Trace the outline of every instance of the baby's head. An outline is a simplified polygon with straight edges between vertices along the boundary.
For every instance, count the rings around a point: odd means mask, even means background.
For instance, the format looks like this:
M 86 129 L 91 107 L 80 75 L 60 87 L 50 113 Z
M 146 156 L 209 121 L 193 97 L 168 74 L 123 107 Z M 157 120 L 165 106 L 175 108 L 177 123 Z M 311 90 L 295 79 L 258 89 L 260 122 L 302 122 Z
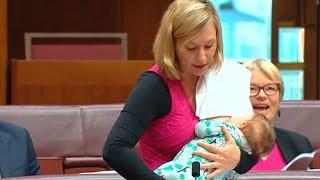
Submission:
M 265 155 L 269 154 L 272 150 L 276 138 L 274 129 L 272 125 L 271 125 L 266 117 L 262 115 L 254 115 L 252 119 L 245 122 L 241 128 L 240 126 L 240 128 L 244 135 L 253 154 L 258 156 Z

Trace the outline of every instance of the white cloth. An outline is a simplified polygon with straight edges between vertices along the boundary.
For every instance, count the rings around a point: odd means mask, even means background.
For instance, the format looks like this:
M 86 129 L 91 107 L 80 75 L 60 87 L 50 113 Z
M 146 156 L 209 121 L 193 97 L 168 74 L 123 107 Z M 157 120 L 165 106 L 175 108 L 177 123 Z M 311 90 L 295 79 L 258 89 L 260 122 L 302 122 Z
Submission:
M 250 88 L 251 72 L 239 63 L 229 61 L 225 61 L 222 65 L 219 71 L 210 71 L 200 78 L 197 85 L 196 94 L 196 115 L 201 119 L 219 116 L 249 116 L 253 115 L 253 111 L 251 103 L 249 98 L 250 94 Z

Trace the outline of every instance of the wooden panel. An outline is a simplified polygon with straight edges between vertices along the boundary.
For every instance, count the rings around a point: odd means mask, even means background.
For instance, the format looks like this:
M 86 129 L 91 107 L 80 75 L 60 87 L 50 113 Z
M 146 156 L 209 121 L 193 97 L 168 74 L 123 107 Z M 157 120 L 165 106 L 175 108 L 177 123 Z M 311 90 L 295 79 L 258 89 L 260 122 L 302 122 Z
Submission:
M 319 63 L 317 59 L 319 55 L 318 47 L 320 42 L 317 39 L 319 29 L 318 27 L 320 18 L 319 20 L 317 14 L 318 7 L 317 9 L 316 1 L 303 1 L 303 9 L 301 17 L 301 26 L 305 28 L 305 43 L 304 52 L 305 66 L 305 70 L 304 74 L 305 76 L 304 81 L 305 81 L 304 85 L 305 93 L 304 99 L 309 100 L 313 100 L 319 97 L 318 91 L 319 93 L 319 83 L 318 85 L 319 78 L 318 74 L 319 68 L 317 65 Z
M 300 22 L 299 16 L 300 8 L 299 10 L 300 0 L 274 0 L 276 1 L 272 1 L 272 53 L 271 58 L 272 56 L 272 61 L 276 63 L 278 59 L 278 31 L 279 27 L 293 27 L 298 26 Z M 285 11 L 283 10 L 286 9 Z
M 147 1 L 129 0 L 118 0 L 121 2 L 120 7 L 120 15 L 121 19 L 119 21 L 121 22 L 120 27 L 121 31 L 128 33 L 128 49 L 129 59 L 153 59 L 152 49 L 152 45 L 163 14 L 172 0 L 151 0 Z
M 304 99 L 308 100 L 319 99 L 320 95 L 319 90 L 320 90 L 319 69 L 320 60 L 319 55 L 319 46 L 320 42 L 319 37 L 319 14 L 319 7 L 317 7 L 316 1 L 294 0 L 277 0 L 273 1 L 272 20 L 272 61 L 278 65 L 278 33 L 279 27 L 301 27 L 305 28 L 304 55 L 304 65 L 300 66 L 304 68 Z M 280 68 L 283 66 L 279 66 Z
M 49 157 L 38 157 L 39 166 L 40 166 L 41 175 L 49 175 L 62 174 L 64 173 L 63 166 L 63 159 L 59 158 Z
M 6 95 L 7 81 L 7 63 L 8 59 L 7 48 L 7 6 L 7 0 L 0 0 L 0 104 L 6 104 L 6 99 L 7 99 Z
M 317 38 L 318 40 L 317 41 L 318 51 L 317 56 L 318 56 L 317 60 L 317 64 L 315 65 L 317 68 L 318 85 L 318 97 L 316 98 L 320 99 L 320 21 L 319 23 L 320 19 L 320 3 L 319 0 L 317 6 L 318 6 L 317 13 L 318 23 L 317 27 L 318 29 L 318 35 L 317 33 L 318 38 Z M 320 162 L 319 160 L 319 164 L 320 166 Z
M 148 1 L 134 0 L 80 0 L 54 1 L 34 0 L 30 1 L 8 0 L 9 10 L 9 59 L 24 59 L 24 33 L 27 32 L 128 32 L 128 59 L 132 59 L 136 60 L 143 59 L 152 59 L 152 44 L 161 18 L 164 11 L 172 0 L 164 0 L 158 1 L 152 0 Z
M 43 0 L 21 1 L 23 0 L 8 0 L 9 26 L 9 59 L 16 58 L 24 58 L 24 33 L 27 32 L 118 32 L 120 31 L 118 23 L 118 0 L 62 0 L 47 1 Z
M 97 60 L 81 61 L 63 61 L 59 60 L 45 61 L 32 61 L 14 60 L 12 63 L 12 91 L 11 96 L 12 104 L 31 104 L 46 105 L 53 104 L 60 105 L 91 104 L 121 103 L 125 102 L 129 94 L 136 83 L 139 76 L 142 73 L 154 64 L 154 61 L 149 60 L 141 61 L 101 61 Z

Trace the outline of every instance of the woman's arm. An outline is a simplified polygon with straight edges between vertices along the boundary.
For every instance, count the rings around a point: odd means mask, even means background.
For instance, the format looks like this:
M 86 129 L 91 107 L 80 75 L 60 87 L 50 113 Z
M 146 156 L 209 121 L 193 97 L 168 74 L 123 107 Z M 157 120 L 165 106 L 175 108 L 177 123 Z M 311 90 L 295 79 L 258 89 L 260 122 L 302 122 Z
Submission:
M 153 171 L 149 169 L 133 148 L 153 121 L 169 113 L 171 106 L 171 100 L 168 87 L 160 76 L 151 72 L 147 72 L 142 75 L 127 101 L 127 102 L 118 119 L 114 125 L 108 137 L 103 150 L 103 158 L 110 166 L 120 174 L 127 179 L 161 179 L 161 177 L 157 176 Z

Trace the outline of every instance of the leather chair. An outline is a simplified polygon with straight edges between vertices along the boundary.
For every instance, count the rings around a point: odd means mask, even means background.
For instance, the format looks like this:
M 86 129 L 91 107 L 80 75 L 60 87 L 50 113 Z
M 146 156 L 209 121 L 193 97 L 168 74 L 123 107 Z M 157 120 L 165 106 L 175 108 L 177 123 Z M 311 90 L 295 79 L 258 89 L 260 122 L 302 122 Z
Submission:
M 12 122 L 28 129 L 32 137 L 41 168 L 42 174 L 53 174 L 74 173 L 105 170 L 112 170 L 102 159 L 102 151 L 106 138 L 123 107 L 123 104 L 107 104 L 105 105 L 69 106 L 34 106 L 30 105 L 26 106 L 0 106 L 0 119 Z M 320 101 L 286 101 L 281 106 L 281 115 L 276 121 L 276 126 L 291 130 L 302 134 L 308 137 L 311 142 L 314 149 L 320 149 L 320 139 L 318 134 L 320 111 Z M 313 163 L 318 162 L 319 152 L 311 162 Z
M 112 169 L 105 163 L 102 157 L 102 152 L 106 138 L 120 113 L 123 107 L 123 104 L 110 104 L 108 105 L 98 105 L 80 106 L 82 116 L 83 124 L 83 135 L 84 140 L 85 152 L 85 156 L 81 157 L 65 157 L 64 163 L 65 169 L 67 173 L 74 173 L 83 172 L 83 167 L 87 168 L 92 167 L 91 171 L 108 170 Z
M 83 122 L 84 136 L 85 156 L 79 157 L 75 157 L 73 156 L 65 158 L 64 163 L 65 172 L 69 174 L 70 173 L 77 173 L 87 171 L 92 171 L 111 170 L 111 167 L 103 160 L 102 155 L 102 151 L 107 137 L 110 131 L 118 117 L 124 105 L 122 104 L 109 104 L 107 105 L 94 105 L 80 106 Z M 139 144 L 136 144 L 135 150 L 139 153 Z
M 33 141 L 34 146 L 40 165 L 42 174 L 63 174 L 64 172 L 63 161 L 64 157 L 71 156 L 80 156 L 84 154 L 84 149 L 83 140 L 81 135 L 83 131 L 82 126 L 80 109 L 75 106 L 1 106 L 0 111 L 0 119 L 19 125 L 28 129 Z
M 15 106 L 0 106 L 0 119 L 19 125 L 28 129 L 32 138 L 41 169 L 41 173 L 45 175 L 52 174 L 72 174 L 86 172 L 112 170 L 102 158 L 102 152 L 106 138 L 120 113 L 124 104 L 108 104 L 105 105 L 71 106 L 34 106 L 30 105 L 26 106 L 21 105 Z M 136 148 L 139 153 L 138 144 Z
M 320 136 L 319 132 L 320 122 L 320 101 L 316 100 L 297 100 L 295 101 L 285 101 L 281 104 L 280 111 L 280 115 L 275 121 L 275 126 L 293 131 L 301 134 L 307 137 L 310 141 L 312 145 L 313 149 L 320 149 Z

